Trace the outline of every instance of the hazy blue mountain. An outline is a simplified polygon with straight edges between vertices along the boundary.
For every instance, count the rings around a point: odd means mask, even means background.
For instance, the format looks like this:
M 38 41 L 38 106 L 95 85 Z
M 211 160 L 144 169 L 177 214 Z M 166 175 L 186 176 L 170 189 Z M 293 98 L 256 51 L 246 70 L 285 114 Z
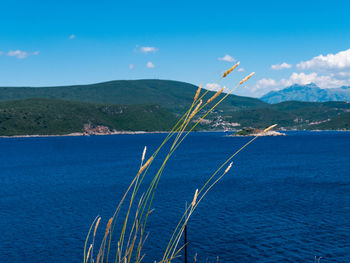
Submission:
M 272 104 L 281 102 L 286 101 L 298 101 L 315 102 L 338 101 L 350 101 L 350 87 L 346 87 L 344 86 L 339 88 L 325 89 L 319 88 L 316 84 L 310 83 L 312 84 L 302 85 L 295 84 L 291 86 L 281 90 L 277 91 L 272 91 L 268 93 L 261 97 L 261 100 Z

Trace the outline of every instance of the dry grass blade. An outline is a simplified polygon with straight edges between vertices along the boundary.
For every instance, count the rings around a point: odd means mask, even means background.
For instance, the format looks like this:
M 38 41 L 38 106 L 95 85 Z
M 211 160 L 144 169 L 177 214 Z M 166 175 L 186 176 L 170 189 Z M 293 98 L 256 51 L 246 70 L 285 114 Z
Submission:
M 201 88 L 202 88 L 202 84 L 200 84 L 197 90 L 194 98 L 194 102 L 197 100 L 200 94 Z
M 192 207 L 194 207 L 195 206 L 198 195 L 198 189 L 196 189 L 192 203 Z
M 87 262 L 88 262 L 89 256 L 93 246 L 91 243 L 87 254 L 86 261 Z
M 226 87 L 225 86 L 218 91 L 209 99 L 208 98 L 207 104 L 211 103 L 211 102 L 217 98 L 223 91 Z
M 101 217 L 99 217 L 96 223 L 94 230 L 93 237 L 95 237 L 97 229 L 101 219 Z
M 97 256 L 96 263 L 99 263 L 101 255 L 101 251 L 100 251 Z
M 233 162 L 231 162 L 224 172 L 225 175 L 230 169 L 231 169 Z
M 143 161 L 144 161 L 147 149 L 147 146 L 145 146 L 143 152 L 141 160 L 141 163 L 143 163 Z
M 92 223 L 90 227 L 85 241 L 84 248 L 84 263 L 86 260 L 86 248 L 88 240 L 89 239 L 92 228 L 98 218 L 98 216 L 97 216 Z
M 239 82 L 239 85 L 243 84 L 245 82 L 255 74 L 255 72 L 253 72 L 247 76 Z
M 107 236 L 111 227 L 111 226 L 113 219 L 114 218 L 110 218 L 107 224 L 107 225 L 105 233 L 105 238 Z
M 237 62 L 236 64 L 225 72 L 224 73 L 222 77 L 223 78 L 224 78 L 234 70 L 240 63 L 241 62 Z
M 105 234 L 100 246 L 99 252 L 97 256 L 97 260 L 96 263 L 98 263 L 101 259 L 101 263 L 102 263 L 104 259 L 105 249 L 105 248 L 107 237 L 110 232 L 111 226 L 114 218 L 112 217 L 111 217 L 108 222 L 106 227 Z

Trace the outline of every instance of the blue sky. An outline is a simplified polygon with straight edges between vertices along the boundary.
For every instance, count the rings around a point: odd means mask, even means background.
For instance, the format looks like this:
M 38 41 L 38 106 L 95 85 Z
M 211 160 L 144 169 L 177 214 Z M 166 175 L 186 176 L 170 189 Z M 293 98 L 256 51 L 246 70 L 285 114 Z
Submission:
M 184 1 L 180 0 L 146 1 L 30 1 L 2 0 L 1 4 L 0 29 L 0 86 L 36 86 L 81 84 L 99 82 L 118 79 L 131 79 L 154 78 L 179 80 L 197 84 L 202 83 L 214 88 L 219 88 L 213 84 L 221 73 L 237 61 L 241 62 L 241 72 L 236 72 L 220 84 L 231 88 L 243 77 L 253 71 L 257 74 L 247 83 L 246 87 L 241 87 L 233 93 L 258 97 L 270 90 L 279 89 L 294 83 L 304 84 L 314 82 L 324 88 L 332 88 L 344 85 L 350 85 L 350 1 L 252 1 Z

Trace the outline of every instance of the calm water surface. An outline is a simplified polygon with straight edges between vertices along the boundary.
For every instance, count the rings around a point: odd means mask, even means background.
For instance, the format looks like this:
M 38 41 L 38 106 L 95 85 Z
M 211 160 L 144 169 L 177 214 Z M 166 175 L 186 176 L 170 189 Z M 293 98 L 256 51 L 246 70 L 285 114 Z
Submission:
M 191 258 L 198 252 L 198 262 L 214 262 L 218 255 L 221 262 L 313 262 L 315 256 L 323 256 L 322 262 L 350 262 L 350 132 L 290 132 L 288 136 L 260 138 L 234 159 L 234 165 L 228 174 L 209 194 L 195 213 L 188 226 L 189 254 Z M 127 135 L 80 137 L 22 138 L 0 138 L 0 262 L 82 262 L 84 240 L 90 224 L 96 215 L 102 215 L 104 224 L 113 213 L 122 195 L 138 167 L 143 148 L 146 144 L 150 151 L 157 149 L 165 134 L 145 134 L 141 135 Z M 191 201 L 194 193 L 222 162 L 250 138 L 227 137 L 222 133 L 194 133 L 186 140 L 170 161 L 161 180 L 153 206 L 155 210 L 148 224 L 150 236 L 144 249 L 146 255 L 144 262 L 158 261 L 174 227 L 184 209 L 185 201 Z

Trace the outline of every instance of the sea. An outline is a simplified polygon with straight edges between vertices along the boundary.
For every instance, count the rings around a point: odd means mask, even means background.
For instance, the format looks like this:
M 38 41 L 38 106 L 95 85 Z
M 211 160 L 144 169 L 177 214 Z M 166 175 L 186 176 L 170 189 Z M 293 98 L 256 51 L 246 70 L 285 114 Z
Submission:
M 195 210 L 187 225 L 187 262 L 212 262 L 318 262 L 350 262 L 350 132 L 325 131 L 321 132 L 301 131 L 289 131 L 286 136 L 260 137 L 233 158 L 232 168 L 208 193 Z M 143 148 L 147 146 L 146 159 L 159 147 L 167 134 L 131 134 L 98 136 L 10 138 L 0 138 L 0 262 L 64 262 L 83 262 L 83 251 L 85 239 L 91 224 L 96 216 L 102 216 L 98 234 L 103 235 L 108 220 L 113 214 L 123 194 L 139 169 Z M 196 189 L 200 189 L 209 177 L 235 152 L 251 139 L 250 137 L 233 137 L 223 132 L 194 132 L 185 139 L 170 158 L 161 177 L 155 194 L 146 228 L 148 236 L 142 251 L 144 255 L 142 262 L 152 262 L 161 260 L 169 240 L 187 205 L 191 203 Z M 148 171 L 140 191 L 145 190 L 164 158 L 168 144 L 166 144 Z M 185 262 L 183 249 L 174 262 Z

